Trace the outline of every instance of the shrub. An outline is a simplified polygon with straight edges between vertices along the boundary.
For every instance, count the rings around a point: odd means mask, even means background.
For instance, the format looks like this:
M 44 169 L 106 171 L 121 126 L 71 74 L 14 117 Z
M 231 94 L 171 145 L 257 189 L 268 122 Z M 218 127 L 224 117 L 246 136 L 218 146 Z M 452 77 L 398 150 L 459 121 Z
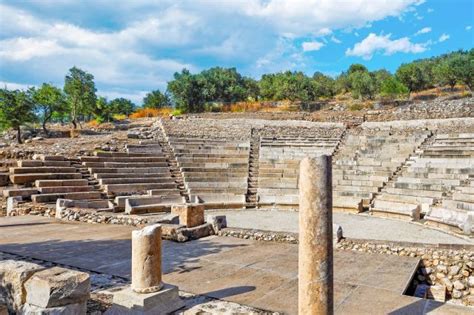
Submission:
M 169 116 L 172 112 L 172 108 L 141 108 L 136 111 L 130 115 L 130 119 L 135 119 L 151 117 L 165 117 Z

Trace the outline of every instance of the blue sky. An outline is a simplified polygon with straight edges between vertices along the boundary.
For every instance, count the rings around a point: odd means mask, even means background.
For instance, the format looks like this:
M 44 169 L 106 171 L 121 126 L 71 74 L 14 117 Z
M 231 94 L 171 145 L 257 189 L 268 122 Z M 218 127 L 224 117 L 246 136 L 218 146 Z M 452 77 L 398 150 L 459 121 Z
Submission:
M 156 1 L 134 0 L 60 0 L 12 1 L 0 0 L 0 83 L 10 88 L 23 88 L 47 82 L 62 86 L 67 69 L 75 65 L 94 74 L 99 94 L 109 98 L 126 97 L 139 104 L 146 93 L 157 88 L 164 90 L 173 73 L 185 67 L 195 72 L 214 66 L 235 67 L 243 74 L 259 79 L 260 74 L 288 70 L 301 70 L 311 76 L 316 70 L 335 76 L 353 63 L 362 63 L 372 70 L 384 68 L 393 72 L 401 63 L 432 56 L 459 49 L 471 49 L 474 45 L 474 0 L 226 0 L 221 1 L 187 0 L 178 1 L 170 0 Z

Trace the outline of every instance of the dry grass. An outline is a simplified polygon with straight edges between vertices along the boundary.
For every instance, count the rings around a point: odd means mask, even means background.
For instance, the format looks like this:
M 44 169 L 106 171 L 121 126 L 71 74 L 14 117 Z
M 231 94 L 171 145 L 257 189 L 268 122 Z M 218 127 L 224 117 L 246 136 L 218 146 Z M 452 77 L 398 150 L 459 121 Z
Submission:
M 162 108 L 158 109 L 152 108 L 141 108 L 143 109 L 139 109 L 133 113 L 129 116 L 132 119 L 146 118 L 153 117 L 165 117 L 169 116 L 172 112 L 173 110 L 170 108 Z
M 231 112 L 235 113 L 240 112 L 279 112 L 292 111 L 297 110 L 297 106 L 295 107 L 293 103 L 289 101 L 280 101 L 278 106 L 276 106 L 271 102 L 266 102 L 249 101 L 245 102 L 238 102 L 233 104 L 227 105 L 222 106 L 221 111 L 224 112 Z

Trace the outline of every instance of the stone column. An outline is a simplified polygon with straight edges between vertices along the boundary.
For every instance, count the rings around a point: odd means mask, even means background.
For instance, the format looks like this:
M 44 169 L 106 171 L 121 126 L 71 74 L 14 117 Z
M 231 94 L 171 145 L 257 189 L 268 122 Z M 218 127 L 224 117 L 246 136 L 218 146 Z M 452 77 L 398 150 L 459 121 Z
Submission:
M 301 161 L 299 180 L 299 246 L 298 269 L 298 311 L 300 315 L 325 314 L 334 314 L 333 297 L 333 274 L 332 209 L 332 173 L 331 156 L 324 155 L 314 158 L 306 158 Z
M 149 293 L 158 291 L 162 288 L 161 261 L 161 226 L 157 224 L 132 232 L 132 282 L 131 286 L 133 291 L 139 293 Z

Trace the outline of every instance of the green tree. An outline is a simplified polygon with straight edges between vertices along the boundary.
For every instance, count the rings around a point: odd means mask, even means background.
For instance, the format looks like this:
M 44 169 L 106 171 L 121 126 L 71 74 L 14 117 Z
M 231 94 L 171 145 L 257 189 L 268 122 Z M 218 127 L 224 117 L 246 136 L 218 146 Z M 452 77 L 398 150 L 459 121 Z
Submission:
M 21 126 L 26 123 L 35 121 L 34 108 L 34 103 L 28 93 L 18 90 L 10 91 L 5 88 L 0 90 L 0 126 L 3 128 L 14 128 L 17 132 L 17 141 L 20 145 L 22 143 L 21 136 Z
M 58 88 L 52 85 L 47 83 L 43 83 L 40 88 L 37 89 L 33 87 L 29 91 L 32 99 L 35 104 L 36 110 L 40 113 L 42 122 L 42 127 L 45 134 L 50 134 L 46 127 L 47 122 L 52 118 L 55 112 L 62 113 L 66 112 L 67 106 L 65 96 L 62 91 Z
M 352 73 L 359 72 L 368 72 L 368 70 L 364 65 L 360 64 L 352 64 L 347 71 L 348 75 L 351 75 Z
M 111 119 L 113 114 L 112 107 L 105 97 L 99 97 L 96 99 L 96 103 L 94 111 L 94 115 L 98 122 L 100 123 L 105 122 L 105 121 L 110 122 Z
M 93 75 L 82 70 L 76 67 L 72 67 L 69 71 L 65 78 L 64 91 L 66 93 L 70 111 L 70 118 L 74 129 L 77 129 L 78 116 L 93 113 L 96 105 L 96 90 Z
M 407 64 L 403 64 L 397 69 L 396 74 L 397 79 L 401 81 L 409 90 L 410 93 L 416 91 L 418 91 L 424 88 L 426 83 L 426 79 L 424 75 L 421 67 L 416 63 L 411 63 Z
M 314 93 L 316 97 L 327 97 L 325 98 L 333 97 L 335 94 L 335 80 L 332 78 L 320 72 L 316 72 L 313 76 L 313 85 Z
M 127 115 L 127 116 L 134 112 L 136 106 L 132 101 L 125 98 L 117 98 L 109 102 L 110 106 L 113 114 L 120 114 Z
M 205 80 L 203 76 L 199 74 L 197 75 L 192 75 L 187 69 L 183 69 L 180 73 L 174 73 L 174 79 L 168 83 L 168 91 L 170 91 L 172 95 L 177 107 L 184 112 L 200 112 L 204 111 L 204 106 L 206 101 L 206 97 L 203 93 L 203 89 L 205 85 Z
M 474 48 L 469 53 L 465 54 L 461 54 L 454 56 L 450 62 L 451 66 L 458 82 L 465 84 L 471 91 L 474 84 Z
M 313 80 L 301 72 L 295 72 L 287 71 L 279 73 L 263 75 L 259 83 L 261 96 L 265 99 L 278 101 L 280 100 L 301 101 L 305 102 L 314 100 L 316 98 L 314 89 Z
M 452 64 L 450 59 L 447 59 L 437 64 L 433 69 L 433 73 L 435 80 L 435 82 L 441 86 L 448 85 L 450 86 L 451 90 L 454 90 L 454 86 L 455 86 L 458 79 L 454 68 Z
M 374 76 L 367 72 L 357 71 L 350 74 L 349 76 L 351 83 L 351 91 L 354 98 L 367 98 L 372 99 L 376 92 L 376 85 L 375 81 Z
M 376 93 L 380 93 L 382 84 L 384 81 L 394 76 L 388 71 L 384 69 L 380 69 L 380 70 L 373 71 L 371 74 L 373 75 L 375 81 L 376 87 Z
M 235 68 L 228 68 L 214 67 L 200 73 L 204 81 L 203 93 L 206 101 L 210 102 L 227 103 L 232 103 L 245 100 L 248 96 L 248 93 L 245 80 Z
M 380 91 L 380 95 L 383 97 L 388 97 L 386 98 L 394 99 L 398 97 L 404 96 L 409 94 L 409 92 L 408 88 L 399 81 L 399 80 L 392 76 L 389 77 L 382 81 Z
M 155 90 L 148 93 L 147 94 L 143 99 L 143 107 L 148 108 L 159 108 L 170 107 L 171 105 L 171 101 L 169 97 L 166 93 L 163 93 L 158 90 Z

